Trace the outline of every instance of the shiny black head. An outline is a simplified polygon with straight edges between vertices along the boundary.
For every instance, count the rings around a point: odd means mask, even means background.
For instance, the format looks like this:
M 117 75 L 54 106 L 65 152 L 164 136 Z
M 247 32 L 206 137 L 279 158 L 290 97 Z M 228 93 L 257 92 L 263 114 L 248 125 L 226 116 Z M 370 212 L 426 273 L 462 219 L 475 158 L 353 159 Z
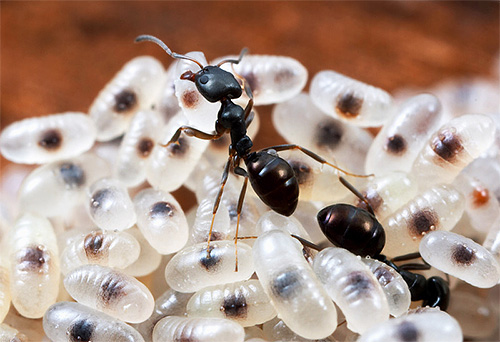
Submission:
M 195 73 L 188 71 L 181 75 L 181 79 L 193 81 L 201 95 L 210 102 L 218 102 L 225 98 L 230 99 L 239 98 L 242 94 L 241 86 L 233 75 L 217 66 L 207 66 Z

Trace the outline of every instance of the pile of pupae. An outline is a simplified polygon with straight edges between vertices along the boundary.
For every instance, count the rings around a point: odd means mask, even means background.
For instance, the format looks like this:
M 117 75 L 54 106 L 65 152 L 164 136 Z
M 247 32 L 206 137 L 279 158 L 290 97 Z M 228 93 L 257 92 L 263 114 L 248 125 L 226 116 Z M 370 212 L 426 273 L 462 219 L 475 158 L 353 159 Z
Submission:
M 312 340 L 405 341 L 462 341 L 464 332 L 456 320 L 438 307 L 409 308 L 414 295 L 398 270 L 372 257 L 361 257 L 328 242 L 317 224 L 330 218 L 317 216 L 321 209 L 339 202 L 360 206 L 364 203 L 339 181 L 340 172 L 294 149 L 278 153 L 294 170 L 300 187 L 298 209 L 289 218 L 270 211 L 249 188 L 239 218 L 237 212 L 242 178 L 230 173 L 215 217 L 212 212 L 220 187 L 221 174 L 228 157 L 229 138 L 210 141 L 181 135 L 179 143 L 163 147 L 182 124 L 212 133 L 221 103 L 205 101 L 193 82 L 179 78 L 186 70 L 198 71 L 198 65 L 185 60 L 175 60 L 167 70 L 153 57 L 137 57 L 125 65 L 95 99 L 87 113 L 70 112 L 23 120 L 6 127 L 0 137 L 0 151 L 5 158 L 20 164 L 42 164 L 29 172 L 20 185 L 16 200 L 3 201 L 2 248 L 0 267 L 0 317 L 13 326 L 21 326 L 18 314 L 29 319 L 43 318 L 43 330 L 51 341 L 300 341 Z M 398 100 L 382 90 L 331 71 L 323 71 L 312 77 L 309 94 L 302 91 L 307 81 L 307 70 L 297 61 L 287 57 L 248 55 L 238 64 L 225 64 L 220 67 L 243 77 L 251 87 L 256 106 L 275 104 L 272 120 L 279 133 L 291 143 L 304 146 L 343 169 L 374 177 L 345 177 L 365 196 L 386 233 L 382 253 L 389 258 L 417 251 L 432 268 L 422 272 L 424 281 L 435 276 L 446 278 L 452 294 L 464 282 L 480 288 L 492 288 L 500 281 L 500 181 L 498 89 L 485 80 L 450 90 L 435 89 L 444 96 L 442 104 L 435 95 L 424 93 Z M 486 310 L 471 337 L 488 337 L 496 330 L 497 307 L 488 307 L 489 300 L 470 293 L 451 299 L 460 310 Z M 186 214 L 170 193 L 183 185 L 195 192 L 198 206 Z M 0 326 L 0 336 L 27 338 L 5 323 Z M 292 234 L 325 247 L 320 253 L 300 243 Z M 256 110 L 248 133 L 253 139 L 259 126 Z M 240 239 L 237 244 L 237 272 L 235 268 L 235 231 L 238 223 Z M 204 65 L 208 64 L 201 52 L 188 54 Z M 245 94 L 234 101 L 244 108 L 249 99 Z M 207 237 L 213 219 L 213 229 L 208 258 Z M 364 128 L 382 127 L 375 138 Z M 149 288 L 135 278 L 148 276 Z M 34 331 L 25 331 L 33 339 L 42 338 Z M 2 184 L 13 180 L 5 173 Z M 15 309 L 8 314 L 11 301 Z

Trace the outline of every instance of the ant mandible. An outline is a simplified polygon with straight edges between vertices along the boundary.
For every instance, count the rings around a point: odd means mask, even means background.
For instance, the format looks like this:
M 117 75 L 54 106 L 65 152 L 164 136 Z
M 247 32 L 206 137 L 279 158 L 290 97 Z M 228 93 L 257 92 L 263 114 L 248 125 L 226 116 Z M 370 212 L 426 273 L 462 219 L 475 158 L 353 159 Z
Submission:
M 299 191 L 299 183 L 292 168 L 288 162 L 278 156 L 276 152 L 287 150 L 299 150 L 322 164 L 328 165 L 347 175 L 357 176 L 339 168 L 313 152 L 298 145 L 288 144 L 272 146 L 255 152 L 250 152 L 253 144 L 250 138 L 246 133 L 248 127 L 252 120 L 253 95 L 250 88 L 241 76 L 243 87 L 250 100 L 244 109 L 231 101 L 242 96 L 242 87 L 234 75 L 220 68 L 223 63 L 239 64 L 248 49 L 243 49 L 237 59 L 230 59 L 224 60 L 215 65 L 204 66 L 198 61 L 188 56 L 172 52 L 164 42 L 152 35 L 141 35 L 135 39 L 135 42 L 149 41 L 155 43 L 164 49 L 167 54 L 176 59 L 185 59 L 196 63 L 200 68 L 199 72 L 186 71 L 179 78 L 194 82 L 201 95 L 211 103 L 220 102 L 221 106 L 216 120 L 214 133 L 207 133 L 187 125 L 179 127 L 169 142 L 165 146 L 172 144 L 177 144 L 181 133 L 201 139 L 208 140 L 216 140 L 226 133 L 230 133 L 231 143 L 229 149 L 229 156 L 224 168 L 219 191 L 213 207 L 213 215 L 207 243 L 207 257 L 210 257 L 210 244 L 215 215 L 218 209 L 225 185 L 230 171 L 245 178 L 240 194 L 237 207 L 237 219 L 235 245 L 237 240 L 239 223 L 246 188 L 249 179 L 252 187 L 260 199 L 274 211 L 285 216 L 291 216 L 297 207 Z M 240 167 L 241 159 L 245 163 L 247 171 Z

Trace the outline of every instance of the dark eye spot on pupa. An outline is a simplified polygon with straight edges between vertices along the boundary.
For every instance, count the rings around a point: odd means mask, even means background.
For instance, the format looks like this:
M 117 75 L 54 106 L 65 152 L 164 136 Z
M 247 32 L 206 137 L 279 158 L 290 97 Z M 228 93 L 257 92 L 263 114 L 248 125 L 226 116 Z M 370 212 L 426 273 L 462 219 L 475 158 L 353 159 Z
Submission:
M 406 151 L 407 147 L 407 143 L 405 139 L 400 135 L 397 134 L 392 136 L 387 139 L 385 147 L 388 152 L 396 155 L 400 155 L 404 153 Z
M 271 285 L 271 290 L 275 295 L 284 299 L 287 299 L 293 296 L 297 289 L 300 285 L 300 279 L 295 271 L 289 271 L 281 274 L 276 277 L 273 281 Z
M 315 134 L 316 144 L 320 147 L 335 149 L 341 141 L 344 133 L 344 129 L 340 123 L 334 120 L 324 120 L 317 125 Z
M 144 137 L 138 142 L 137 146 L 137 150 L 139 154 L 139 156 L 145 158 L 149 156 L 154 146 L 154 143 L 152 139 L 147 137 Z
M 101 248 L 103 248 L 104 238 L 102 232 L 92 232 L 85 237 L 84 242 L 84 249 L 88 259 L 95 259 L 103 256 L 103 252 L 105 251 Z
M 338 98 L 336 106 L 336 110 L 338 114 L 348 117 L 354 117 L 358 116 L 361 109 L 363 103 L 362 99 L 358 98 L 352 93 L 348 92 L 343 94 Z
M 400 323 L 397 329 L 400 340 L 404 342 L 414 342 L 418 340 L 419 334 L 417 327 L 412 323 L 407 321 L 403 321 L 405 322 Z
M 394 277 L 392 273 L 384 267 L 381 266 L 376 269 L 375 269 L 373 273 L 378 280 L 379 282 L 382 286 L 386 286 L 388 284 L 392 281 L 393 281 Z
M 475 261 L 476 257 L 474 250 L 469 247 L 461 244 L 453 248 L 452 254 L 452 258 L 455 263 L 465 266 L 469 266 L 470 265 Z
M 478 187 L 475 187 L 471 195 L 473 204 L 476 208 L 484 205 L 487 204 L 490 198 L 489 192 L 487 188 L 480 186 L 476 186 Z
M 60 131 L 56 129 L 51 129 L 42 133 L 42 134 L 38 142 L 38 145 L 43 148 L 47 150 L 51 150 L 52 151 L 57 149 L 60 148 L 63 139 L 62 135 Z
M 111 273 L 107 278 L 101 285 L 98 296 L 100 298 L 101 302 L 107 305 L 111 302 L 124 295 L 125 294 L 123 290 L 125 285 L 121 278 L 115 274 Z
M 115 95 L 115 100 L 114 111 L 118 113 L 124 113 L 130 111 L 136 106 L 137 102 L 137 97 L 136 93 L 131 90 L 124 90 L 119 93 Z
M 274 77 L 274 83 L 278 85 L 279 85 L 279 89 L 287 88 L 291 80 L 293 80 L 294 76 L 294 72 L 292 70 L 285 68 L 286 69 L 281 69 L 277 71 Z
M 460 154 L 464 149 L 460 138 L 454 130 L 445 130 L 439 133 L 437 137 L 432 140 L 431 147 L 436 154 L 444 160 L 448 162 L 453 163 L 456 159 L 458 154 Z
M 168 147 L 168 152 L 169 150 L 170 155 L 176 156 L 180 156 L 179 157 L 183 155 L 188 151 L 189 147 L 188 141 L 184 138 L 180 137 L 177 143 L 170 144 Z
M 187 90 L 181 95 L 181 100 L 185 108 L 192 108 L 196 106 L 198 104 L 199 100 L 199 94 L 194 90 Z
M 438 218 L 434 212 L 429 209 L 424 209 L 420 211 L 413 214 L 410 219 L 408 226 L 411 235 L 415 237 L 420 238 L 426 233 L 435 229 L 438 223 Z
M 372 189 L 368 189 L 368 190 L 362 193 L 363 195 L 370 205 L 375 213 L 376 213 L 379 208 L 381 207 L 384 202 L 382 198 L 376 190 Z M 360 208 L 364 209 L 368 211 L 368 209 L 366 203 L 360 199 L 358 199 L 356 205 L 359 209 Z
M 82 186 L 85 182 L 86 179 L 85 174 L 82 168 L 72 163 L 64 163 L 60 165 L 59 170 L 61 176 L 65 184 L 66 184 L 71 188 L 76 188 Z
M 299 184 L 302 184 L 307 183 L 310 178 L 311 174 L 311 169 L 308 165 L 296 160 L 288 160 L 288 163 L 292 168 L 294 172 L 296 178 Z
M 95 211 L 101 209 L 105 203 L 110 201 L 112 198 L 112 191 L 109 189 L 100 189 L 93 193 L 93 194 L 90 201 L 91 203 L 91 207 L 90 205 L 91 210 Z
M 151 218 L 154 219 L 163 219 L 167 217 L 172 217 L 174 214 L 174 208 L 170 203 L 163 201 L 155 203 L 151 206 L 149 213 Z
M 21 250 L 18 254 L 19 265 L 18 268 L 23 271 L 34 272 L 39 270 L 44 267 L 44 265 L 48 262 L 49 256 L 45 251 L 42 246 L 31 246 Z
M 94 326 L 89 320 L 82 319 L 75 322 L 69 329 L 69 337 L 71 342 L 90 342 L 92 339 L 92 334 L 94 330 Z
M 228 296 L 224 296 L 224 301 L 220 309 L 227 317 L 232 318 L 246 318 L 248 310 L 246 300 L 244 296 L 241 292 L 238 291 Z
M 369 278 L 366 277 L 363 273 L 359 272 L 352 272 L 352 273 L 348 275 L 348 279 L 347 281 L 349 285 L 349 287 L 352 287 L 352 290 L 358 292 L 367 292 L 373 289 L 373 285 Z
M 216 271 L 218 267 L 218 264 L 221 258 L 221 257 L 218 250 L 214 249 L 214 247 L 210 245 L 208 254 L 206 249 L 201 250 L 200 253 L 200 257 L 199 261 L 202 266 L 208 271 Z

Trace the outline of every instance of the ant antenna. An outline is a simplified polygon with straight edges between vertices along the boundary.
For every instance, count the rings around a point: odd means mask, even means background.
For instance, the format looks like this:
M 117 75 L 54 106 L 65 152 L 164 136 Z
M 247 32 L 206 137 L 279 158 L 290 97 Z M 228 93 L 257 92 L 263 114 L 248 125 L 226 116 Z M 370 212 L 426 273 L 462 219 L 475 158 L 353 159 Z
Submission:
M 191 61 L 195 63 L 202 69 L 205 67 L 199 62 L 193 58 L 189 57 L 189 56 L 176 53 L 171 51 L 165 43 L 159 39 L 153 36 L 149 35 L 139 35 L 135 40 L 136 44 L 138 42 L 149 41 L 155 43 L 165 50 L 166 53 L 172 57 L 178 59 L 185 59 Z
M 243 48 L 241 51 L 239 56 L 238 59 L 227 59 L 223 60 L 216 65 L 218 67 L 219 67 L 224 64 L 227 63 L 237 64 L 241 61 L 244 56 L 244 55 L 248 53 L 248 49 L 247 48 Z

